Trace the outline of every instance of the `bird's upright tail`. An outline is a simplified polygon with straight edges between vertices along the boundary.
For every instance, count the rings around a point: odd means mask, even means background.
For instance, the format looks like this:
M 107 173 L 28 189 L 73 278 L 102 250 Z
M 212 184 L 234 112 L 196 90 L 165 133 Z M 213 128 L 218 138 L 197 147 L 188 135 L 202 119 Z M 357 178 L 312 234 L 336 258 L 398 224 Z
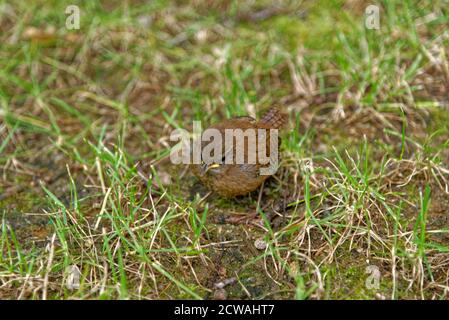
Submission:
M 280 111 L 276 108 L 272 108 L 261 118 L 260 123 L 269 126 L 269 128 L 276 129 L 280 129 L 286 122 L 286 115 Z

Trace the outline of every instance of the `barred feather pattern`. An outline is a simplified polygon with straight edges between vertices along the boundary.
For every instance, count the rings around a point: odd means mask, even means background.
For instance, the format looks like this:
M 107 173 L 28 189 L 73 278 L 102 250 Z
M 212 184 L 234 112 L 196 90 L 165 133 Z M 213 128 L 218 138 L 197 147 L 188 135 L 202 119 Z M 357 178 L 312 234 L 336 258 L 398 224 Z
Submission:
M 279 129 L 285 124 L 286 120 L 286 115 L 281 112 L 277 109 L 276 108 L 271 108 L 261 119 L 259 123 L 268 125 L 270 128 L 275 129 Z

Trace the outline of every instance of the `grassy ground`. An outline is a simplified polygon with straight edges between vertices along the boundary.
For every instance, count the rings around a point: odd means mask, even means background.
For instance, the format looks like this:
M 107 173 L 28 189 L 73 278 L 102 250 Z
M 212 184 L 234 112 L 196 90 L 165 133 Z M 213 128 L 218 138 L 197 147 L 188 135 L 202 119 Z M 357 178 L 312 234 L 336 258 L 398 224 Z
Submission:
M 364 11 L 369 1 L 281 1 L 277 7 L 270 1 L 83 1 L 0 1 L 0 298 L 49 299 L 273 298 L 278 299 L 447 299 L 449 295 L 449 115 L 448 111 L 449 67 L 448 1 L 385 1 L 380 3 L 380 30 L 366 30 Z M 229 201 L 214 195 L 204 199 L 206 192 L 186 167 L 171 165 L 169 133 L 176 128 L 191 129 L 193 119 L 208 124 L 230 116 L 250 114 L 258 116 L 273 105 L 289 114 L 289 129 L 283 133 L 280 170 L 258 192 Z M 80 31 L 65 29 L 65 7 L 70 4 L 78 4 L 81 11 Z M 233 224 L 233 218 L 258 211 L 262 224 Z M 267 247 L 258 250 L 255 240 Z

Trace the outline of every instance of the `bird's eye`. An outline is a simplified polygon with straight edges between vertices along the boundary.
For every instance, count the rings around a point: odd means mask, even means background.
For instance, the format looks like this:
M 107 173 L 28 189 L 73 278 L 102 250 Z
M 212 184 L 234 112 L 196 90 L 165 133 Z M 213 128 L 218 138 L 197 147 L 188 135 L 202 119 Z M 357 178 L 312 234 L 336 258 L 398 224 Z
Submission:
M 224 164 L 225 163 L 226 155 L 224 155 L 221 160 L 221 164 Z

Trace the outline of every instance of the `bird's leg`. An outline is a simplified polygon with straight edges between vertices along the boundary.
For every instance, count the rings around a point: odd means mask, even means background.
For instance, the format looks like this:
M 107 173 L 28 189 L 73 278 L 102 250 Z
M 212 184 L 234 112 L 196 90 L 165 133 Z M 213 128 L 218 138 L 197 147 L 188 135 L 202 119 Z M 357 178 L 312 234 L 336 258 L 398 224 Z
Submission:
M 205 200 L 211 196 L 212 192 L 211 190 L 210 192 L 209 192 L 203 197 L 202 197 L 198 203 L 198 205 L 205 201 Z
M 254 225 L 258 227 L 262 227 L 263 223 L 262 219 L 258 219 L 258 215 L 257 211 L 251 213 L 243 215 L 234 215 L 226 218 L 226 223 L 238 225 L 241 224 L 249 225 L 248 224 Z
M 262 182 L 259 191 L 258 199 L 255 211 L 246 215 L 236 217 L 236 216 L 226 219 L 227 222 L 234 224 L 252 224 L 262 228 L 263 224 L 263 219 L 258 217 L 259 215 L 260 205 L 263 193 L 264 182 Z
M 258 211 L 259 211 L 261 199 L 262 199 L 263 189 L 265 181 L 263 181 L 260 187 L 259 191 L 258 200 L 256 208 L 256 215 Z

